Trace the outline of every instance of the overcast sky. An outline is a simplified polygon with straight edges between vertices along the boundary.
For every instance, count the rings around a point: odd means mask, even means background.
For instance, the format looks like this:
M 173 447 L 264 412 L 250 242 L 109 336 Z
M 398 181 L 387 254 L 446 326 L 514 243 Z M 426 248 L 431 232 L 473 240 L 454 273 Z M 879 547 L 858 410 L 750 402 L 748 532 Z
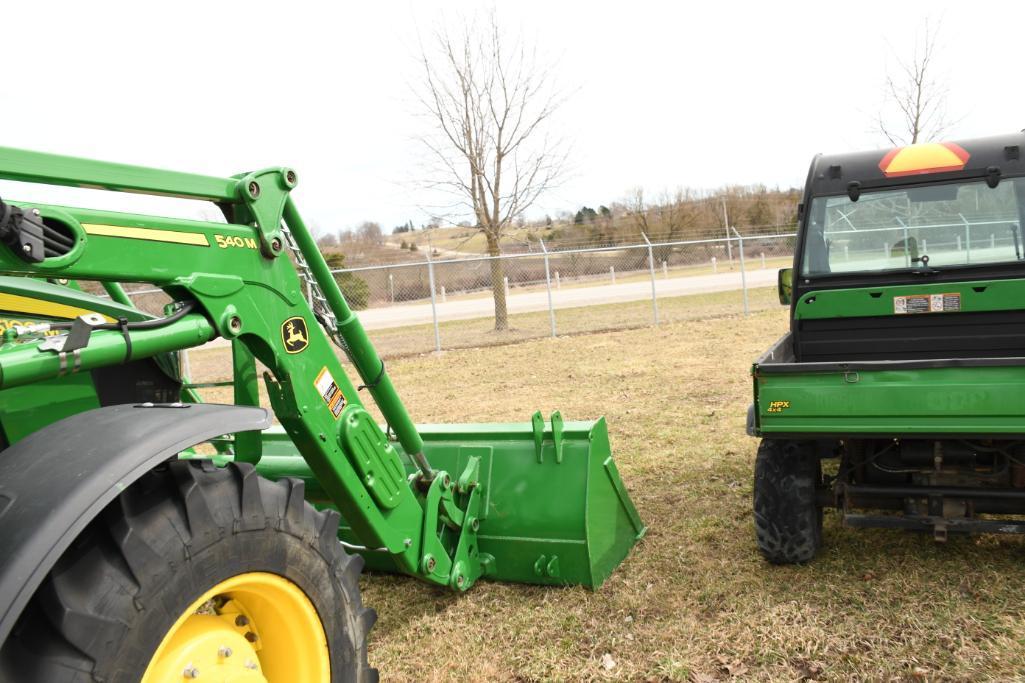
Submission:
M 3 13 L 4 88 L 0 97 L 0 144 L 218 175 L 287 164 L 301 174 L 296 198 L 307 219 L 323 230 L 351 228 L 364 220 L 377 220 L 387 229 L 410 218 L 418 225 L 429 220 L 422 208 L 440 200 L 418 187 L 425 152 L 417 138 L 424 124 L 409 88 L 418 81 L 417 40 L 440 25 L 454 25 L 481 3 L 429 1 L 381 3 L 248 2 L 8 2 Z M 560 2 L 556 0 L 501 0 L 495 4 L 501 22 L 535 42 L 558 67 L 558 79 L 572 95 L 556 122 L 573 144 L 572 173 L 559 189 L 543 197 L 531 216 L 614 202 L 638 185 L 652 193 L 681 186 L 712 188 L 729 183 L 800 186 L 813 154 L 885 146 L 871 123 L 881 101 L 886 65 L 894 52 L 908 56 L 926 18 L 942 19 L 939 72 L 950 88 L 949 109 L 960 120 L 950 137 L 965 138 L 1025 128 L 1025 91 L 1018 76 L 1025 2 L 726 2 Z M 0 196 L 42 200 L 38 194 L 0 183 Z M 95 204 L 95 198 L 67 192 L 49 195 L 64 203 Z

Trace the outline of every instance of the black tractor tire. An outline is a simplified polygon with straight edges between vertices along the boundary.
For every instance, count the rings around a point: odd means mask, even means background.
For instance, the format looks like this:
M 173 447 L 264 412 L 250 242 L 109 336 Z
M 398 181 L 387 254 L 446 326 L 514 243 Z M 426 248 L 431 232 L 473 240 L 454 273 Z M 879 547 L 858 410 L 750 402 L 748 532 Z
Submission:
M 816 493 L 822 481 L 821 462 L 809 444 L 800 442 L 765 439 L 760 442 L 756 458 L 753 501 L 756 536 L 758 547 L 763 556 L 772 564 L 791 564 L 808 562 L 817 554 L 822 542 L 822 507 L 818 504 Z
M 367 663 L 367 635 L 376 618 L 375 611 L 363 607 L 358 582 L 364 559 L 346 554 L 337 538 L 339 515 L 332 510 L 318 511 L 304 500 L 304 484 L 295 478 L 273 482 L 258 476 L 251 465 L 239 463 L 220 468 L 205 460 L 178 460 L 160 465 L 130 486 L 94 520 L 63 555 L 33 597 L 0 651 L 0 681 L 81 682 L 127 683 L 139 681 L 169 629 L 194 601 L 226 579 L 250 572 L 268 572 L 285 578 L 300 588 L 316 609 L 327 639 L 332 683 L 377 681 L 378 675 Z

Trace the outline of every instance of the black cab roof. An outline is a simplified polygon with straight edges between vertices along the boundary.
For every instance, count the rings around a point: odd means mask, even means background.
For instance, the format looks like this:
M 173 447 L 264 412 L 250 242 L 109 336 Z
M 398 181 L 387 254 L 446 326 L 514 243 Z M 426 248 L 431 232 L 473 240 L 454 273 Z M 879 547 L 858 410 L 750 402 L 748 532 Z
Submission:
M 1025 163 L 1022 158 L 1025 147 L 1025 132 L 952 142 L 930 142 L 872 151 L 825 155 L 819 154 L 813 159 L 808 178 L 807 196 L 836 195 L 870 189 L 926 182 L 938 182 L 974 178 L 992 178 L 998 182 L 1000 177 L 1025 174 Z

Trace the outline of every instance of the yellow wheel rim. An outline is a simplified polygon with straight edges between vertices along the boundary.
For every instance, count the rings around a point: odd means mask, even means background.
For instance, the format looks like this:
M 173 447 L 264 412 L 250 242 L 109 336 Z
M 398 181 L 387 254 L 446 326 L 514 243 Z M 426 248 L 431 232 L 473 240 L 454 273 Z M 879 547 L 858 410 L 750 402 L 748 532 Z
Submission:
M 234 576 L 216 585 L 193 602 L 169 629 L 153 656 L 142 679 L 142 683 L 179 683 L 190 680 L 241 683 L 324 683 L 330 680 L 330 660 L 325 632 L 315 608 L 304 592 L 295 584 L 277 575 L 261 572 L 252 572 Z

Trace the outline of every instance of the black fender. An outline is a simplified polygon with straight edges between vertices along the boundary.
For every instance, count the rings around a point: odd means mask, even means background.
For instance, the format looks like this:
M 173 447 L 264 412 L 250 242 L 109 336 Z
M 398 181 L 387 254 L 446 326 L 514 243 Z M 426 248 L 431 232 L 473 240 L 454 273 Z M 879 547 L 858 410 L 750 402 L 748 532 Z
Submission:
M 757 437 L 758 435 L 756 421 L 755 405 L 753 403 L 748 406 L 746 425 L 746 432 L 748 436 Z
M 80 413 L 47 426 L 0 453 L 0 643 L 4 642 L 31 596 L 66 549 L 96 515 L 119 494 L 149 470 L 191 446 L 224 434 L 266 429 L 271 423 L 271 412 L 263 408 L 208 404 L 127 404 L 100 408 Z

